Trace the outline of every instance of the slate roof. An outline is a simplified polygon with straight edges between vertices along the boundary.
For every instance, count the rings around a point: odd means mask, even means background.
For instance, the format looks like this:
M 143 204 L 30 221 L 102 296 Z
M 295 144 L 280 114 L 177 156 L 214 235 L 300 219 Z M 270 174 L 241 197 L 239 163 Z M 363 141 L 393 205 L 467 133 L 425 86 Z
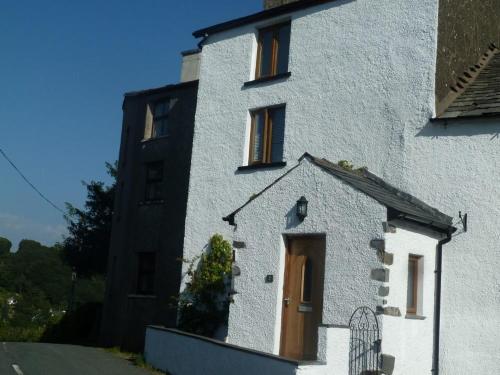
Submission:
M 455 231 L 451 217 L 428 205 L 415 197 L 396 188 L 377 176 L 365 169 L 361 169 L 353 171 L 346 170 L 339 166 L 325 159 L 318 158 L 306 153 L 301 157 L 301 161 L 306 158 L 316 165 L 329 173 L 379 202 L 379 203 L 396 212 L 399 218 L 408 220 L 443 231 Z M 257 198 L 300 165 L 300 163 L 288 171 L 260 192 L 252 197 L 242 206 L 223 219 L 226 221 L 233 221 L 235 215 L 251 202 Z
M 330 2 L 336 1 L 338 0 L 300 0 L 280 6 L 272 8 L 256 13 L 250 15 L 225 22 L 195 31 L 193 35 L 197 38 L 205 37 L 216 33 L 236 28 L 245 25 L 275 17 L 314 6 Z
M 464 118 L 500 115 L 500 52 L 495 48 L 489 62 L 480 72 L 475 79 L 466 86 L 462 93 L 457 96 L 446 109 L 443 113 L 438 116 L 438 119 Z M 464 85 L 469 82 L 467 76 L 459 78 Z

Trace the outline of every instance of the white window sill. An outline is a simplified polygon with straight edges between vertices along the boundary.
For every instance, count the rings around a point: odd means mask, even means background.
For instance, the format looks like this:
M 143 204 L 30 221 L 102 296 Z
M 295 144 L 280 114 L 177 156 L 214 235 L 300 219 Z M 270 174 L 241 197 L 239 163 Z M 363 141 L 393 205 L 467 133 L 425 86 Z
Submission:
M 405 319 L 414 320 L 424 320 L 427 318 L 424 316 L 422 316 L 414 314 L 406 314 L 405 317 Z

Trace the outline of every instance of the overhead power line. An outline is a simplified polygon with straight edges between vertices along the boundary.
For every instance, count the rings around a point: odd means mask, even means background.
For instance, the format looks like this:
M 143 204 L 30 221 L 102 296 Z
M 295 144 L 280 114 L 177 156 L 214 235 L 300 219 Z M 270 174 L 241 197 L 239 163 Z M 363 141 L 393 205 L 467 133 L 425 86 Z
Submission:
M 21 177 L 38 195 L 55 209 L 64 215 L 66 214 L 64 211 L 49 199 L 32 183 L 30 181 L 21 171 L 14 163 L 6 154 L 0 147 L 0 153 L 14 169 Z

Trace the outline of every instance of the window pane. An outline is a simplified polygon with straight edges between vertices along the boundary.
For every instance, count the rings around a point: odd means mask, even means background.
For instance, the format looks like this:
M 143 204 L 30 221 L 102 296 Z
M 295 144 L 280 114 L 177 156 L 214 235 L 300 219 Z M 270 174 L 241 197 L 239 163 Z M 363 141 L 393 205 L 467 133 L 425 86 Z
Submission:
M 156 120 L 154 122 L 153 127 L 153 131 L 154 137 L 159 137 L 167 135 L 167 130 L 168 122 L 166 118 L 162 118 L 164 119 Z
M 154 201 L 161 200 L 162 198 L 162 184 L 157 182 L 151 183 L 151 182 L 146 185 L 146 201 Z
M 263 152 L 264 146 L 263 142 L 265 126 L 265 111 L 260 111 L 253 114 L 253 137 L 251 145 L 252 148 L 251 153 L 252 157 L 251 162 L 263 162 Z
M 148 181 L 155 181 L 162 180 L 163 174 L 163 163 L 161 162 L 155 162 L 147 165 L 147 168 L 146 177 Z
M 278 53 L 277 70 L 277 74 L 284 73 L 288 72 L 289 50 L 290 46 L 290 32 L 291 28 L 290 23 L 281 27 L 278 32 Z
M 415 309 L 415 294 L 416 268 L 416 260 L 411 258 L 410 259 L 408 265 L 408 276 L 407 299 L 407 308 L 411 309 Z
M 154 117 L 158 117 L 166 115 L 168 111 L 169 107 L 169 102 L 167 101 L 163 101 L 165 102 L 160 102 L 155 105 L 154 116 Z
M 281 107 L 270 110 L 270 116 L 272 123 L 271 158 L 271 162 L 279 162 L 283 160 L 284 129 L 285 129 L 285 107 Z
M 302 302 L 312 302 L 312 293 L 313 271 L 313 267 L 311 259 L 307 258 L 304 264 L 302 274 Z
M 154 292 L 155 277 L 156 255 L 155 253 L 138 253 L 138 266 L 137 289 L 137 293 L 142 294 L 153 294 Z
M 258 77 L 264 77 L 268 76 L 272 74 L 272 69 L 273 37 L 273 31 L 266 31 L 261 33 L 260 37 L 261 45 L 260 70 L 259 71 Z

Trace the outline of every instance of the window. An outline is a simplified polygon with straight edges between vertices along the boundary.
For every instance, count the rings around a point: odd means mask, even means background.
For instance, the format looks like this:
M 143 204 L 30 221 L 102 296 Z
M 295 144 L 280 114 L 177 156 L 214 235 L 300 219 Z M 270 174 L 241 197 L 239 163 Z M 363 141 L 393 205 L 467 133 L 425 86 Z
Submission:
M 313 267 L 311 259 L 308 257 L 306 257 L 306 260 L 303 265 L 302 270 L 302 274 L 301 297 L 301 303 L 312 303 L 312 287 Z
M 168 135 L 168 118 L 170 107 L 170 100 L 162 100 L 164 101 L 157 102 L 150 106 L 151 115 L 150 138 L 155 138 L 162 137 Z
M 413 255 L 410 255 L 408 265 L 408 273 L 407 296 L 407 314 L 416 315 L 417 311 L 419 295 L 421 293 L 419 283 L 420 283 L 419 264 L 422 257 Z
M 249 165 L 274 163 L 282 161 L 283 157 L 284 130 L 285 124 L 285 106 L 275 107 L 262 109 L 251 112 L 251 125 L 249 151 Z
M 158 162 L 150 163 L 146 165 L 146 176 L 145 199 L 147 201 L 157 201 L 162 199 L 163 166 L 163 162 Z
M 147 253 L 138 253 L 138 266 L 137 289 L 137 294 L 146 295 L 154 295 L 156 259 L 156 253 Z
M 258 49 L 255 79 L 270 77 L 280 74 L 287 73 L 288 69 L 291 24 L 288 22 L 259 30 L 258 41 Z

